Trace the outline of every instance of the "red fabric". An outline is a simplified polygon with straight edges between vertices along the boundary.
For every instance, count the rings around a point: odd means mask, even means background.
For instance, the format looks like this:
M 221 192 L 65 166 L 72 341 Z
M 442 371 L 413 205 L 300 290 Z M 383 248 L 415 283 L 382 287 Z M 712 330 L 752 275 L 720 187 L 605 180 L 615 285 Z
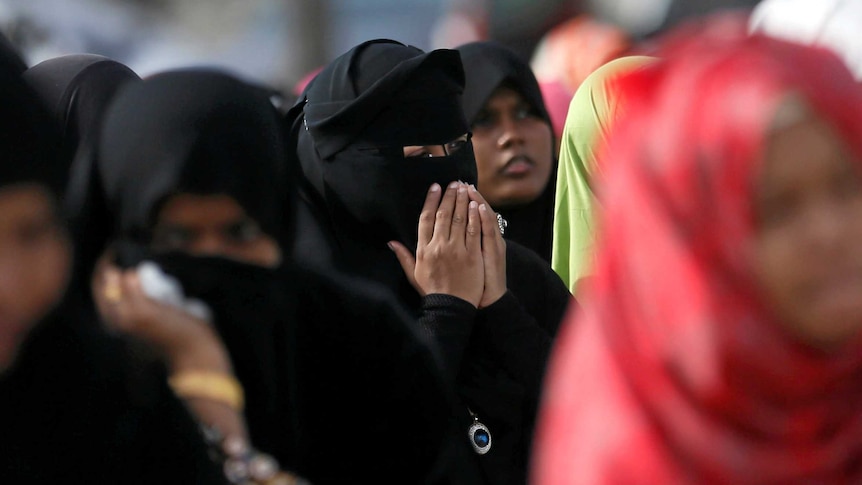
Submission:
M 759 37 L 746 38 L 733 23 L 675 37 L 659 54 L 666 60 L 623 79 L 624 86 L 640 93 L 600 154 L 607 171 L 600 189 L 604 203 L 595 276 L 580 297 L 581 311 L 568 319 L 552 358 L 536 441 L 532 476 L 534 484 L 827 483 L 862 483 L 862 342 L 854 342 L 837 354 L 827 356 L 789 338 L 761 303 L 744 248 L 753 235 L 752 190 L 769 126 L 779 101 L 790 92 L 801 93 L 822 117 L 833 125 L 862 160 L 862 93 L 840 61 L 826 52 Z

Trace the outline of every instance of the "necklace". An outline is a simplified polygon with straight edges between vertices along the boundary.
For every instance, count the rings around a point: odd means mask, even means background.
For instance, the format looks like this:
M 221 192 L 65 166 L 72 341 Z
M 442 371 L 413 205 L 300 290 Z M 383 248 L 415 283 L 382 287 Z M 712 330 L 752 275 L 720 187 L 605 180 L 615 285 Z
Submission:
M 479 454 L 485 454 L 490 450 L 492 442 L 490 431 L 484 424 L 480 422 L 478 417 L 468 406 L 468 411 L 473 419 L 473 421 L 468 430 L 468 437 L 475 452 Z

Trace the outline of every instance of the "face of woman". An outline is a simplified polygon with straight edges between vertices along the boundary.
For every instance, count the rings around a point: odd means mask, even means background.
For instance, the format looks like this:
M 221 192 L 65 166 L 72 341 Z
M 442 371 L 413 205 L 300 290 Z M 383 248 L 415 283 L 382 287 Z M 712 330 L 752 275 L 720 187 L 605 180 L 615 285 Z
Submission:
M 858 162 L 834 130 L 818 118 L 809 115 L 806 119 L 774 133 L 768 148 L 762 174 L 756 189 L 755 201 L 758 229 L 754 242 L 755 267 L 760 284 L 779 319 L 793 335 L 802 341 L 825 350 L 834 349 L 855 336 L 862 326 L 862 181 Z
M 510 207 L 530 203 L 541 195 L 550 179 L 553 162 L 551 126 L 538 116 L 522 95 L 510 88 L 502 86 L 496 89 L 473 122 L 473 144 L 478 171 L 478 188 L 493 207 Z
M 48 191 L 36 184 L 20 184 L 0 188 L 0 373 L 9 368 L 14 362 L 23 341 L 35 324 L 52 309 L 62 296 L 68 280 L 71 264 L 71 246 L 64 228 L 57 214 L 53 198 Z
M 219 256 L 265 267 L 276 267 L 281 259 L 281 251 L 275 239 L 264 233 L 257 222 L 252 219 L 235 199 L 226 195 L 209 195 L 179 194 L 169 198 L 158 213 L 153 235 L 153 249 L 159 251 L 181 251 L 200 256 Z

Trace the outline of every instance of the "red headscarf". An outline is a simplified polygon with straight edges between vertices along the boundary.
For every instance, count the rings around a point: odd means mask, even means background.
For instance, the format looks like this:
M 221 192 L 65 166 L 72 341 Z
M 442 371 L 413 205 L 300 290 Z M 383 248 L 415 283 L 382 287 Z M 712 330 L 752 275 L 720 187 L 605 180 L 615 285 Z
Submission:
M 763 303 L 744 249 L 755 231 L 751 194 L 777 107 L 791 93 L 802 95 L 812 109 L 833 126 L 862 161 L 862 93 L 840 61 L 827 52 L 759 37 L 749 38 L 726 24 L 722 28 L 671 42 L 660 54 L 666 60 L 626 78 L 623 83 L 643 94 L 611 135 L 602 156 L 607 172 L 601 191 L 605 202 L 595 276 L 580 299 L 581 311 L 565 327 L 552 360 L 534 455 L 533 478 L 536 485 L 580 484 L 781 483 L 810 480 L 820 483 L 862 483 L 862 343 L 853 342 L 836 355 L 819 352 L 789 337 Z

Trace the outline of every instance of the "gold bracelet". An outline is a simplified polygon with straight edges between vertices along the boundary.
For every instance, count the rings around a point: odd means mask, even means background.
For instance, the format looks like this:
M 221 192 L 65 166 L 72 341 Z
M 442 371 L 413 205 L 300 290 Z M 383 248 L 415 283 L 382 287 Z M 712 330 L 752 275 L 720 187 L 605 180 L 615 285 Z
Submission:
M 197 398 L 210 400 L 225 404 L 238 412 L 242 412 L 244 408 L 244 393 L 241 384 L 232 376 L 224 373 L 201 371 L 189 371 L 176 374 L 170 377 L 168 381 L 175 394 L 182 398 Z

